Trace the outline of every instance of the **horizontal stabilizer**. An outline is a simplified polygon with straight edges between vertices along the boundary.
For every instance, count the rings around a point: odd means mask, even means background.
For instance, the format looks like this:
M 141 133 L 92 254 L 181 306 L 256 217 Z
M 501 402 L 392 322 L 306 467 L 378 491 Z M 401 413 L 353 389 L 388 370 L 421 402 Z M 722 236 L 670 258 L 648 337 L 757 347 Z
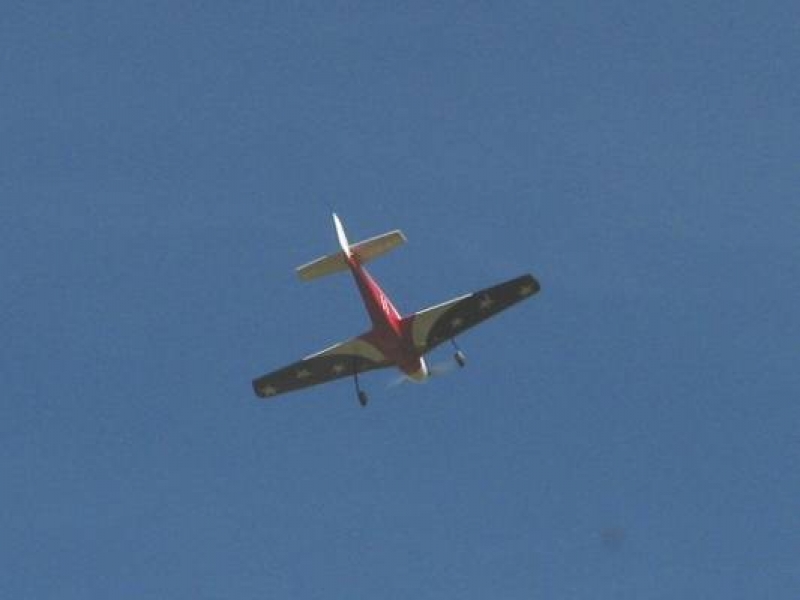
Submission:
M 400 230 L 394 230 L 360 242 L 351 246 L 351 251 L 358 261 L 363 264 L 372 260 L 386 253 L 407 241 L 404 235 Z
M 352 256 L 362 265 L 384 254 L 406 242 L 404 234 L 399 230 L 394 230 L 348 246 Z M 347 259 L 343 250 L 335 253 L 321 257 L 301 266 L 296 269 L 297 275 L 301 280 L 308 281 L 327 275 L 349 269 Z
M 296 269 L 297 274 L 300 279 L 305 281 L 309 281 L 319 277 L 346 270 L 348 269 L 348 265 L 344 253 L 340 251 L 333 254 L 321 257 L 301 266 Z

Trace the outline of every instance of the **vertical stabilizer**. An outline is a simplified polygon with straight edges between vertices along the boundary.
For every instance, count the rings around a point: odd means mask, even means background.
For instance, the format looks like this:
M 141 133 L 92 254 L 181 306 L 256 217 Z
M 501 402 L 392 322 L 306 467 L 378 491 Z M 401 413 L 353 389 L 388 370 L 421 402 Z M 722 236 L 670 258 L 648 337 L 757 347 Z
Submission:
M 339 243 L 343 252 L 348 257 L 352 256 L 352 252 L 341 222 L 336 214 L 337 213 L 333 213 L 333 218 L 336 230 Z

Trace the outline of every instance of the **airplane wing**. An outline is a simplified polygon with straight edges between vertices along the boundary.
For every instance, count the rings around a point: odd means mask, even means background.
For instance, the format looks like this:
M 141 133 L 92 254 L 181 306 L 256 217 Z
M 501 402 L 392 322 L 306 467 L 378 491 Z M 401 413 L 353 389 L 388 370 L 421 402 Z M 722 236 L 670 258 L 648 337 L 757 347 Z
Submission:
M 410 315 L 406 320 L 410 325 L 413 342 L 418 351 L 426 353 L 446 341 L 521 301 L 527 299 L 541 290 L 538 282 L 530 273 L 497 285 L 456 298 Z
M 256 394 L 264 399 L 283 393 L 301 389 L 359 373 L 390 366 L 393 364 L 369 341 L 369 333 L 350 340 L 336 344 L 320 352 L 313 354 L 287 366 L 253 380 L 253 387 Z

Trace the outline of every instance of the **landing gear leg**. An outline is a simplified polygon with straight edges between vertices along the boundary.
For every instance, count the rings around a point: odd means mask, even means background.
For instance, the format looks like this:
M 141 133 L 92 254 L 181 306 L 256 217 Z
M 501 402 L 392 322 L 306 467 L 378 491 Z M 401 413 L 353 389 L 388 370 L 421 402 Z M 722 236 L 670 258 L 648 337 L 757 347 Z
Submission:
M 368 402 L 368 396 L 365 391 L 360 388 L 357 369 L 354 369 L 353 374 L 355 387 L 360 405 L 365 408 Z
M 455 339 L 451 339 L 451 342 L 455 350 L 454 358 L 459 367 L 463 368 L 466 363 L 466 357 L 463 351 L 459 347 Z

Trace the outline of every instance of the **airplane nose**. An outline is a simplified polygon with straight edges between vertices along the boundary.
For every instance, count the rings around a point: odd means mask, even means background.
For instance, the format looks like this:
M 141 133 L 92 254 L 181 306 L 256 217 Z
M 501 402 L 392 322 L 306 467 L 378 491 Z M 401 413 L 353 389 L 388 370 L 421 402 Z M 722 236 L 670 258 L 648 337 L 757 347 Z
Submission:
M 430 372 L 424 358 L 419 358 L 419 368 L 414 372 L 409 374 L 409 377 L 415 381 L 420 382 L 426 380 L 430 376 Z

